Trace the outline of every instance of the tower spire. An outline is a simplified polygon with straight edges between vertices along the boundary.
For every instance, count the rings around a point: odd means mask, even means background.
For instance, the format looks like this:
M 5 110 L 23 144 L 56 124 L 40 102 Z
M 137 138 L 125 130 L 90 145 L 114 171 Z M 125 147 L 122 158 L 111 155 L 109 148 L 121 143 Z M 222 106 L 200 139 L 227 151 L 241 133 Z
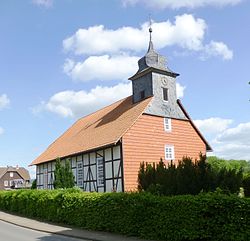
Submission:
M 150 43 L 152 40 L 152 22 L 151 15 L 149 15 L 149 27 L 150 39 Z
M 153 33 L 152 26 L 152 22 L 151 15 L 149 15 L 149 33 L 150 37 L 149 42 L 148 52 L 153 51 L 154 51 L 152 39 L 152 31 Z
M 166 58 L 155 51 L 153 46 L 153 42 L 152 31 L 153 33 L 152 26 L 152 20 L 150 16 L 149 18 L 148 24 L 149 38 L 149 43 L 147 52 L 138 62 L 139 69 L 138 69 L 137 73 L 143 72 L 145 70 L 149 68 L 152 68 L 165 71 L 173 75 L 176 75 L 176 73 L 172 72 L 166 65 Z

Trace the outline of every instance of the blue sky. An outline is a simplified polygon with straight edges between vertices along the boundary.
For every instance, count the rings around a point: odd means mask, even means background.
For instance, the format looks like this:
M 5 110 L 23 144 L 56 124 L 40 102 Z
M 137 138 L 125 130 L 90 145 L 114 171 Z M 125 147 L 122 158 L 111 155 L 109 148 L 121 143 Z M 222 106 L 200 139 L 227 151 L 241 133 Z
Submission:
M 131 94 L 131 86 L 127 79 L 137 71 L 137 60 L 146 53 L 148 42 L 148 20 L 151 13 L 154 45 L 158 52 L 166 56 L 170 68 L 181 75 L 177 78 L 178 88 L 178 95 L 192 118 L 213 147 L 215 155 L 226 158 L 250 159 L 250 117 L 249 113 L 250 103 L 249 71 L 250 15 L 250 4 L 248 0 L 192 0 L 188 1 L 160 0 L 107 0 L 84 0 L 9 0 L 0 2 L 0 67 L 0 166 L 17 165 L 27 167 L 46 147 L 68 128 L 76 119 L 115 101 Z

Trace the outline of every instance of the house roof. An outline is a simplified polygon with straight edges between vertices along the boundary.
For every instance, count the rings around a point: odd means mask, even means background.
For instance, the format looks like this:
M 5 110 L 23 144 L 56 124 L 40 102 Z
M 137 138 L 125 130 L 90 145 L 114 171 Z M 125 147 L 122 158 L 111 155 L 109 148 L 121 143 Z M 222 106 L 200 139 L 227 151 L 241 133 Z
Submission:
M 53 160 L 59 157 L 66 157 L 74 154 L 83 152 L 117 143 L 123 135 L 135 122 L 145 110 L 152 98 L 150 97 L 133 105 L 132 99 L 132 95 L 108 106 L 82 118 L 77 121 L 65 132 L 57 139 L 39 156 L 30 165 L 35 165 Z
M 6 167 L 0 167 L 0 178 L 8 172 L 16 172 L 25 180 L 30 180 L 30 178 L 29 171 L 26 169 L 22 167 L 13 167 L 10 166 Z
M 6 172 L 7 171 L 7 167 L 0 167 L 0 180 L 2 177 Z

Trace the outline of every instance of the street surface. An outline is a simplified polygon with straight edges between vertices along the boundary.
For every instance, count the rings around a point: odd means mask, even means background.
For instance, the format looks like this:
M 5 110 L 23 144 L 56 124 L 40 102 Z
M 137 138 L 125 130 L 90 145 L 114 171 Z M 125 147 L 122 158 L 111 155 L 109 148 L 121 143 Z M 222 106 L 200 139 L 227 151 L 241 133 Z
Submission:
M 0 222 L 0 241 L 83 241 L 83 239 L 80 239 L 74 238 L 58 235 L 42 232 L 36 231 L 30 229 L 24 228 L 11 224 L 1 221 Z

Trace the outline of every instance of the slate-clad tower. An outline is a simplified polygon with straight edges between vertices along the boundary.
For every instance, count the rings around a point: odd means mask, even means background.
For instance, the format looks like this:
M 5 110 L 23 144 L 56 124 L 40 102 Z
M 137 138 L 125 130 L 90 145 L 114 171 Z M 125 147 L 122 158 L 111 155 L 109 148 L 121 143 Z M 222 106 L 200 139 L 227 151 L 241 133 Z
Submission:
M 187 119 L 183 112 L 177 103 L 176 88 L 176 77 L 180 75 L 172 71 L 166 66 L 166 58 L 155 51 L 153 45 L 151 36 L 152 30 L 151 27 L 149 30 L 150 34 L 150 38 L 148 50 L 145 56 L 141 58 L 138 62 L 139 69 L 136 74 L 129 78 L 132 80 L 133 96 L 133 102 L 136 103 L 148 97 L 153 96 L 153 99 L 148 107 L 145 112 L 146 113 L 153 115 L 172 118 L 179 119 Z

